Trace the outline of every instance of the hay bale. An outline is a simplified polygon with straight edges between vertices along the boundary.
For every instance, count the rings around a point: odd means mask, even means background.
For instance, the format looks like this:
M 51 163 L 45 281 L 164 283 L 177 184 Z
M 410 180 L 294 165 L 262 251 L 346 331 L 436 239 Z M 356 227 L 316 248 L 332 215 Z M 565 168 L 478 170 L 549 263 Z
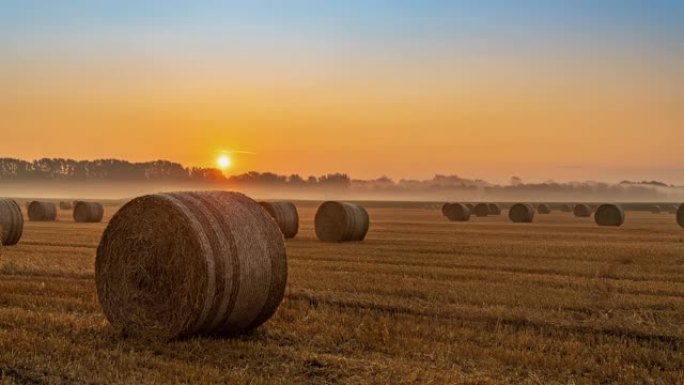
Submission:
M 54 203 L 45 201 L 31 201 L 28 207 L 28 216 L 30 221 L 52 221 L 56 220 L 57 214 L 57 207 Z
M 535 210 L 533 206 L 529 204 L 525 203 L 517 203 L 512 206 L 509 210 L 509 218 L 512 222 L 517 223 L 532 223 L 535 215 Z
M 676 213 L 676 220 L 680 227 L 684 228 L 684 204 L 683 204 L 681 205 L 680 205 Z
M 442 214 L 445 216 L 447 216 L 447 211 L 449 207 L 452 203 L 446 202 L 448 203 L 444 203 L 441 208 Z
M 479 203 L 474 206 L 473 212 L 475 216 L 480 217 L 487 217 L 489 214 L 489 206 L 485 203 Z
M 612 204 L 601 204 L 597 209 L 594 216 L 595 221 L 597 225 L 602 226 L 612 226 L 617 227 L 621 226 L 624 222 L 625 216 L 624 210 L 618 205 Z
M 501 215 L 501 208 L 498 204 L 494 203 L 489 203 L 488 206 L 489 211 L 489 215 L 493 215 L 493 216 L 497 215 Z
M 84 223 L 92 223 L 101 222 L 103 218 L 104 212 L 103 205 L 97 202 L 77 201 L 74 207 L 73 212 L 73 217 L 75 222 Z
M 591 217 L 592 213 L 592 209 L 589 205 L 585 204 L 576 204 L 574 207 L 573 212 L 576 217 Z
M 70 201 L 60 201 L 59 204 L 59 209 L 64 210 L 71 210 L 73 207 L 73 203 Z
M 547 204 L 542 203 L 537 205 L 536 210 L 539 214 L 549 214 L 551 213 L 551 209 L 549 205 Z
M 283 238 L 275 222 L 256 202 L 241 194 L 229 192 L 178 192 L 143 196 L 128 202 L 115 214 L 105 230 L 96 254 L 95 273 L 98 298 L 105 314 L 114 327 L 124 334 L 155 340 L 166 340 L 197 335 L 233 336 L 254 329 L 270 318 L 283 298 L 287 276 L 287 262 Z
M 369 228 L 369 217 L 367 212 L 362 206 L 348 202 L 326 201 L 319 207 L 315 216 L 315 231 L 319 240 L 326 242 L 335 242 L 360 241 L 364 240 Z
M 451 203 L 447 209 L 445 216 L 451 221 L 464 222 L 470 220 L 471 212 L 466 205 L 459 203 Z
M 299 218 L 297 208 L 293 203 L 280 201 L 282 202 L 261 202 L 259 203 L 277 223 L 282 233 L 285 238 L 293 238 L 297 235 L 299 227 Z
M 23 233 L 24 219 L 19 205 L 16 201 L 9 199 L 0 199 L 0 243 L 7 246 L 14 245 L 18 243 Z

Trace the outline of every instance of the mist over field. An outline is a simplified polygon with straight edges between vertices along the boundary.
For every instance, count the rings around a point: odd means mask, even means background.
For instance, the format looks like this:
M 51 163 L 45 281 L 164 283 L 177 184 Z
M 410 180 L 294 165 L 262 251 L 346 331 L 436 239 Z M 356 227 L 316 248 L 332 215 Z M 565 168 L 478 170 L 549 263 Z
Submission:
M 140 195 L 171 191 L 214 190 L 239 191 L 255 199 L 330 200 L 335 199 L 393 201 L 494 201 L 509 202 L 513 201 L 554 202 L 566 201 L 571 202 L 684 202 L 684 187 L 660 186 L 648 184 L 614 184 L 590 182 L 580 183 L 553 183 L 506 185 L 489 185 L 445 183 L 433 180 L 408 182 L 385 182 L 352 180 L 347 184 L 331 186 L 303 186 L 272 183 L 247 183 L 235 184 L 211 182 L 183 181 L 50 181 L 2 180 L 0 184 L 0 196 L 16 198 L 127 200 Z

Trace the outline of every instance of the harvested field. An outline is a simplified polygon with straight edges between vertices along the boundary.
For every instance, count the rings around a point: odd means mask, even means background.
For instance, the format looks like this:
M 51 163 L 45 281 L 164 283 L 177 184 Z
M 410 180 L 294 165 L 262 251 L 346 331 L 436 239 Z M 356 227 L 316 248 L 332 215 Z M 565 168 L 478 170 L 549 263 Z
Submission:
M 506 215 L 461 224 L 445 220 L 439 210 L 398 207 L 367 208 L 374 224 L 363 243 L 323 243 L 316 240 L 312 223 L 317 203 L 298 204 L 301 222 L 298 238 L 286 241 L 289 275 L 285 298 L 275 316 L 252 334 L 235 339 L 196 338 L 166 343 L 140 341 L 115 334 L 98 305 L 94 277 L 94 257 L 99 238 L 115 208 L 106 205 L 103 223 L 74 223 L 69 212 L 58 212 L 58 222 L 26 222 L 19 246 L 5 247 L 0 262 L 0 384 L 67 383 L 267 383 L 340 384 L 379 383 L 556 384 L 635 383 L 684 384 L 684 232 L 670 215 L 631 212 L 622 228 L 599 228 L 593 222 L 558 212 L 536 218 L 534 223 L 522 226 L 510 222 Z

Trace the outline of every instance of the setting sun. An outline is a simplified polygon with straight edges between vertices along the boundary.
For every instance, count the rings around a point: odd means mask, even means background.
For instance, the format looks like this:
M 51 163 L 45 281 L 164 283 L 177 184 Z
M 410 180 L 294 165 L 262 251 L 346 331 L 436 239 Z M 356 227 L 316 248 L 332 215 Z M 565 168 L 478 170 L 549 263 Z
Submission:
M 231 159 L 229 156 L 225 155 L 220 155 L 217 159 L 217 164 L 220 169 L 224 170 L 230 167 L 232 163 Z

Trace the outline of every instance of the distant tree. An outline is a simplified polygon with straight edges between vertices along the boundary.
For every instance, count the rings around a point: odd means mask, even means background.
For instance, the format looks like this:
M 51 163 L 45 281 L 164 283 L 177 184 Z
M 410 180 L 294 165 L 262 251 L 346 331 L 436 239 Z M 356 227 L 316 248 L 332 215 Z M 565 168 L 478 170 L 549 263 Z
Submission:
M 288 184 L 295 186 L 300 186 L 306 184 L 306 182 L 300 175 L 296 174 L 291 174 L 287 179 Z
M 333 174 L 329 174 L 319 177 L 318 184 L 324 186 L 349 186 L 351 183 L 351 181 L 347 174 L 335 173 Z

